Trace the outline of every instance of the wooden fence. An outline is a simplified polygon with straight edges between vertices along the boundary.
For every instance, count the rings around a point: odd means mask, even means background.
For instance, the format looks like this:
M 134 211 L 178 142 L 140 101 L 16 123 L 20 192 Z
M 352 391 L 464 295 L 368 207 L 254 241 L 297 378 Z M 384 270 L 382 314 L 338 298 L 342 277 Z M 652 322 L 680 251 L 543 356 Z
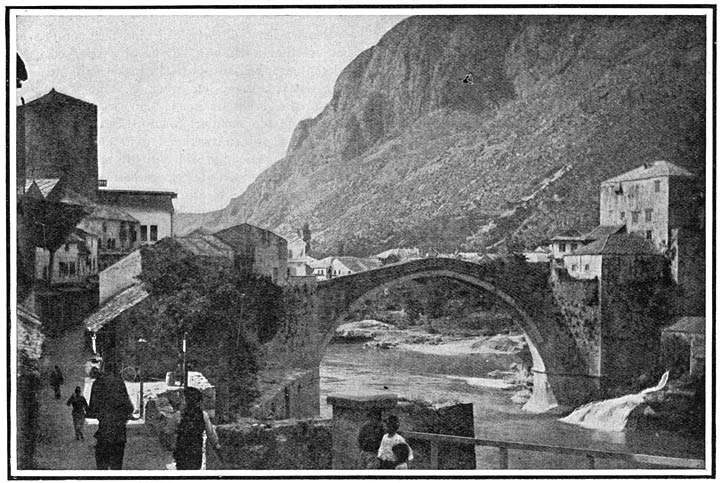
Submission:
M 402 434 L 408 440 L 430 441 L 430 449 L 431 469 L 439 469 L 439 450 L 441 444 L 461 444 L 478 446 L 495 447 L 499 449 L 499 469 L 508 469 L 508 450 L 534 451 L 585 457 L 588 468 L 594 469 L 596 459 L 612 459 L 667 468 L 692 469 L 705 469 L 705 464 L 704 460 L 618 452 L 598 450 L 574 448 L 559 446 L 491 440 L 457 436 L 407 431 Z

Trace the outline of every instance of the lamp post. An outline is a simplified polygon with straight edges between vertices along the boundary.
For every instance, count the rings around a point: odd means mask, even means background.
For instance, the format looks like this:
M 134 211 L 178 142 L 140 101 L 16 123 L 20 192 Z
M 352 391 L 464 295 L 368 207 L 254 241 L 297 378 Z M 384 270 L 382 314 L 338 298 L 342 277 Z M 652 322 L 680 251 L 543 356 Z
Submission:
M 143 384 L 142 361 L 142 357 L 145 353 L 140 349 L 139 351 L 140 355 L 138 363 L 138 375 L 140 380 L 139 397 L 140 408 L 139 417 L 142 419 L 144 415 L 144 388 Z M 140 348 L 144 348 L 144 344 L 148 342 L 143 338 L 139 338 L 137 342 L 138 342 Z
M 183 387 L 187 389 L 188 379 L 188 375 L 186 362 L 187 342 L 187 332 L 184 332 L 183 335 L 182 347 L 183 359 L 182 366 L 183 364 Z

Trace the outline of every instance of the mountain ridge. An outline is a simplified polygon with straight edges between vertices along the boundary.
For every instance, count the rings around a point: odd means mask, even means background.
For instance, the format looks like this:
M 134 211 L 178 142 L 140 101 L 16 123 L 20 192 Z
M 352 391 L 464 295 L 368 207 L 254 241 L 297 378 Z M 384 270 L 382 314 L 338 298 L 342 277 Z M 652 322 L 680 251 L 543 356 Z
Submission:
M 204 214 L 178 214 L 176 224 L 179 235 L 200 227 L 215 230 L 246 221 L 283 234 L 292 233 L 306 221 L 312 227 L 315 252 L 366 255 L 396 246 L 468 250 L 484 249 L 501 241 L 527 248 L 544 241 L 556 231 L 565 228 L 589 229 L 597 223 L 599 181 L 657 159 L 664 159 L 704 176 L 705 28 L 701 19 L 686 17 L 438 17 L 409 17 L 390 30 L 376 45 L 358 55 L 338 76 L 331 100 L 317 117 L 300 121 L 289 140 L 286 156 L 274 163 L 224 209 Z M 472 83 L 462 82 L 471 73 Z

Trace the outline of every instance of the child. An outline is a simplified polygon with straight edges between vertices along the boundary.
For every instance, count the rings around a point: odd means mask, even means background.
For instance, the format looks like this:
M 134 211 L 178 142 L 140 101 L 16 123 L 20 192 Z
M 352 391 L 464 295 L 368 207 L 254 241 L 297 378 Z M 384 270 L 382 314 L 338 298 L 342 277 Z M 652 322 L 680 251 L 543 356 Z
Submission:
M 88 404 L 85 398 L 82 396 L 80 387 L 76 386 L 74 393 L 67 401 L 67 405 L 72 407 L 72 415 L 75 434 L 75 440 L 84 440 L 83 429 L 85 422 L 85 418 L 88 411 Z
M 400 443 L 393 446 L 392 450 L 395 457 L 395 470 L 402 469 L 408 469 L 408 460 L 410 449 L 408 445 L 404 443 Z
M 383 437 L 377 456 L 380 461 L 380 469 L 394 469 L 396 466 L 396 457 L 393 451 L 393 447 L 401 443 L 407 445 L 406 440 L 401 436 L 397 432 L 399 428 L 399 421 L 396 415 L 389 415 L 385 423 L 386 429 L 386 433 Z M 407 462 L 412 461 L 413 457 L 412 449 L 408 446 L 408 453 Z
M 203 449 L 203 432 L 205 432 L 210 442 L 216 449 L 220 448 L 217 435 L 208 415 L 202 408 L 202 394 L 197 388 L 187 387 L 184 391 L 185 407 L 182 411 L 182 415 L 177 432 L 176 448 L 173 453 L 177 470 L 186 470 L 201 469 Z

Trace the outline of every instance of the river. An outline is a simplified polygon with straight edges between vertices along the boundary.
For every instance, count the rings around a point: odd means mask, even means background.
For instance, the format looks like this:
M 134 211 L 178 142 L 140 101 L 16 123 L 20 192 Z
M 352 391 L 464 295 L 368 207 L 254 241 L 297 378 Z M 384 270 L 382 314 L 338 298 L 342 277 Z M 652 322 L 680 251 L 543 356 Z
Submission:
M 320 369 L 321 416 L 330 418 L 333 410 L 326 403 L 326 397 L 331 394 L 364 394 L 391 393 L 410 400 L 417 399 L 432 402 L 452 402 L 474 403 L 475 437 L 487 439 L 678 457 L 704 458 L 704 442 L 701 434 L 697 439 L 682 437 L 674 433 L 631 430 L 611 432 L 588 429 L 558 421 L 558 416 L 528 414 L 509 399 L 516 391 L 498 387 L 498 381 L 488 378 L 487 374 L 495 369 L 505 370 L 517 357 L 504 354 L 432 354 L 394 349 L 384 350 L 366 349 L 360 344 L 331 344 L 327 350 Z M 529 469 L 560 469 L 586 468 L 586 462 L 579 457 L 510 450 L 509 459 L 510 468 Z M 497 469 L 498 449 L 480 448 L 476 451 L 478 469 Z M 597 460 L 597 468 L 641 468 L 637 464 L 632 466 L 617 460 Z

